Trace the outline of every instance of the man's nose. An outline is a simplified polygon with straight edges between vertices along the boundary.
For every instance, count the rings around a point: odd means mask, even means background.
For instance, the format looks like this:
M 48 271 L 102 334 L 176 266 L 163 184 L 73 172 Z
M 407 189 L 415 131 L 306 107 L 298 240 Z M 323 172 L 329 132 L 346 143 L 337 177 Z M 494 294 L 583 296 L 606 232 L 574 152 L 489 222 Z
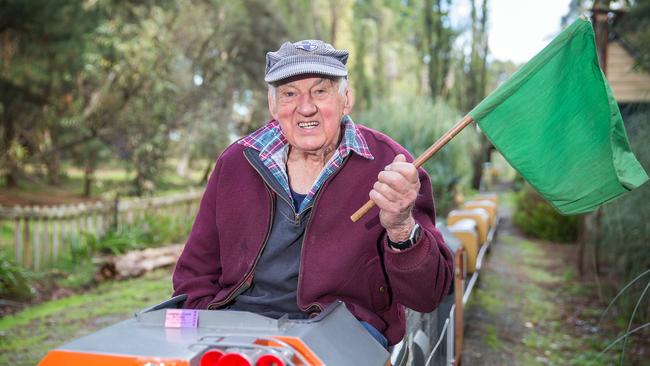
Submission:
M 298 112 L 302 115 L 306 116 L 310 116 L 316 113 L 317 111 L 317 107 L 313 100 L 311 96 L 307 94 L 308 95 L 305 95 L 301 96 L 298 107 Z

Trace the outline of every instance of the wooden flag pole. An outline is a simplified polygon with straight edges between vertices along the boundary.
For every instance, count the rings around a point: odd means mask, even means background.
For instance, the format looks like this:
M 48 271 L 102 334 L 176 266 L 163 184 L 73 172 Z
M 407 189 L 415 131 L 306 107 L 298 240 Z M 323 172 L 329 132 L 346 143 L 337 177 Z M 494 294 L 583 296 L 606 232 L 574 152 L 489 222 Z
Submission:
M 442 136 L 413 162 L 413 163 L 417 169 L 422 165 L 444 146 L 454 137 L 474 120 L 469 116 L 466 116 Z M 372 200 L 369 200 L 350 217 L 353 222 L 357 221 L 367 213 L 371 209 L 376 205 Z

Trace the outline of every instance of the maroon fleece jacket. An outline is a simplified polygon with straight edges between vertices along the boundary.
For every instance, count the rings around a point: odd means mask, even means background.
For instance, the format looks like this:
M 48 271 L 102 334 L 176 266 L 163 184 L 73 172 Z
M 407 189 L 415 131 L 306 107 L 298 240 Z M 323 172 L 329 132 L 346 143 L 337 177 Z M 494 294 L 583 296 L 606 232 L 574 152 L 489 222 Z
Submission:
M 358 319 L 368 322 L 385 335 L 391 345 L 400 341 L 405 332 L 404 306 L 420 312 L 429 312 L 435 309 L 449 290 L 452 280 L 453 257 L 435 226 L 435 210 L 429 177 L 423 169 L 418 169 L 421 186 L 413 214 L 421 229 L 420 237 L 413 247 L 399 252 L 388 248 L 386 232 L 380 224 L 377 206 L 355 224 L 348 218 L 366 201 L 379 172 L 400 153 L 412 158 L 406 150 L 386 135 L 357 124 L 375 158 L 371 161 L 351 153 L 337 172 L 320 188 L 303 239 L 297 295 L 298 305 L 307 313 L 317 312 L 340 299 Z M 217 309 L 242 292 L 251 281 L 272 221 L 274 194 L 243 155 L 244 147 L 235 142 L 222 153 L 209 180 L 193 227 L 173 274 L 174 294 L 188 294 L 184 307 Z

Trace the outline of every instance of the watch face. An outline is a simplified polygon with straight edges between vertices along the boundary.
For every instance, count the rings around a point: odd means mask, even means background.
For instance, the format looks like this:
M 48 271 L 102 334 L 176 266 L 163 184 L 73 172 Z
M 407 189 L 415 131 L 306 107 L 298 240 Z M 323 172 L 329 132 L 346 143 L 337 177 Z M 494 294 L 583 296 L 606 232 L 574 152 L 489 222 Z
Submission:
M 415 244 L 419 238 L 420 228 L 419 224 L 416 223 L 411 233 L 411 235 L 409 238 L 411 245 Z

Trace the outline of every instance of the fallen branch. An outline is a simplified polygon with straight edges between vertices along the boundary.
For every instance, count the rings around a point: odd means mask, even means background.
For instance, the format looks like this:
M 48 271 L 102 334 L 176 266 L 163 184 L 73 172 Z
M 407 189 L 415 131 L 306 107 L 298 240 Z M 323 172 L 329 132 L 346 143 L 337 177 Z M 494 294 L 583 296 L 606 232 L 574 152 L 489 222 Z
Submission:
M 99 283 L 111 279 L 126 279 L 140 276 L 155 269 L 170 266 L 175 264 L 182 251 L 184 244 L 176 244 L 167 246 L 147 249 L 136 251 L 132 251 L 122 255 L 98 258 L 94 261 L 100 266 L 95 278 Z

